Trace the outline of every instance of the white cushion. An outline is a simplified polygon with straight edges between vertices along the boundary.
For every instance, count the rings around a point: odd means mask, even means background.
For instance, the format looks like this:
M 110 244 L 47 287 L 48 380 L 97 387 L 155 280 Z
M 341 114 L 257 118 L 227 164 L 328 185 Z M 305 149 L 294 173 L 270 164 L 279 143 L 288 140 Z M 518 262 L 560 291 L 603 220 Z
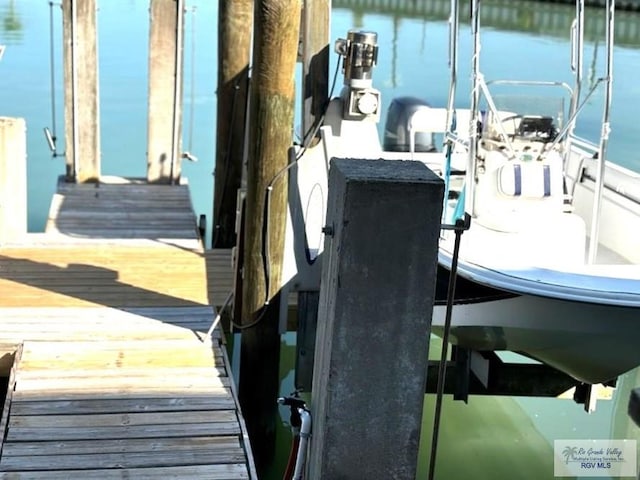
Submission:
M 515 197 L 536 198 L 542 198 L 559 194 L 558 178 L 555 166 L 540 162 L 534 161 L 525 163 L 515 162 L 510 162 L 500 167 L 498 171 L 498 190 L 504 195 Z

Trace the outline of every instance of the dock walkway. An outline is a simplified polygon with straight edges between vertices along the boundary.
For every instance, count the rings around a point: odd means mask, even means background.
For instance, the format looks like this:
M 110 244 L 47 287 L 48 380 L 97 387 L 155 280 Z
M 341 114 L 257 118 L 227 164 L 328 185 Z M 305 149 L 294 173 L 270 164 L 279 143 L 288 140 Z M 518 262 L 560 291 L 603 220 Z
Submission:
M 189 188 L 141 184 L 123 181 L 101 186 L 63 185 L 54 199 L 46 233 L 27 236 L 20 244 L 0 246 L 0 370 L 11 378 L 0 425 L 4 435 L 0 459 L 0 478 L 12 479 L 123 478 L 171 478 L 250 479 L 257 477 L 221 334 L 217 329 L 209 335 L 215 311 L 209 298 L 207 281 L 215 278 L 197 235 L 195 218 L 189 202 Z M 110 229 L 110 210 L 116 220 Z M 165 223 L 168 214 L 173 220 Z

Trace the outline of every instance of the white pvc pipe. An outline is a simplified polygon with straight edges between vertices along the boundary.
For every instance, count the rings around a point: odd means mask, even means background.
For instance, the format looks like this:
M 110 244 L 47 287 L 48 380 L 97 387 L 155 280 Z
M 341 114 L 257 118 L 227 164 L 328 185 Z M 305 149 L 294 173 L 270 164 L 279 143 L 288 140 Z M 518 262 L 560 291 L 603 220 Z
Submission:
M 311 431 L 311 425 L 312 421 L 310 412 L 302 408 L 298 408 L 298 412 L 301 418 L 300 438 L 294 473 L 292 480 L 302 480 L 306 461 L 306 454 Z

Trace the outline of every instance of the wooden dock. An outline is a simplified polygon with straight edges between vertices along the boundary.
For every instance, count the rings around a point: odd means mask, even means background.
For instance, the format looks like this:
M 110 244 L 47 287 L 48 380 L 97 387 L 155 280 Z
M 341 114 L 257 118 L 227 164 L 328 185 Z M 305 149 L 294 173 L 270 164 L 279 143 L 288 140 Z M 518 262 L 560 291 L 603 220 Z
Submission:
M 216 280 L 215 266 L 220 260 L 208 260 L 200 242 L 187 186 L 150 185 L 122 180 L 96 186 L 63 184 L 53 201 L 46 234 L 30 235 L 18 244 L 0 246 L 0 369 L 11 378 L 0 424 L 4 435 L 0 459 L 0 479 L 163 478 L 253 479 L 257 477 L 220 330 L 208 334 L 215 315 L 211 293 L 229 284 L 229 269 Z

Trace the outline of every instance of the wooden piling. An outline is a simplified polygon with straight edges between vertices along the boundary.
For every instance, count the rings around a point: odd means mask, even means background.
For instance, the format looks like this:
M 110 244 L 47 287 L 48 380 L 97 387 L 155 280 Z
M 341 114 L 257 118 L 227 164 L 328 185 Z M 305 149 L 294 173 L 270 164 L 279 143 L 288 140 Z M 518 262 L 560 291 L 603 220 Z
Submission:
M 219 0 L 217 116 L 216 155 L 214 199 L 213 211 L 214 225 L 212 248 L 230 248 L 236 244 L 235 226 L 237 203 L 237 192 L 241 185 L 244 153 L 246 113 L 254 0 Z
M 279 293 L 284 244 L 287 192 L 287 174 L 277 176 L 288 164 L 287 152 L 292 143 L 292 127 L 294 115 L 294 78 L 298 43 L 301 0 L 260 0 L 255 3 L 254 20 L 253 69 L 250 99 L 250 120 L 245 227 L 245 239 L 241 323 L 246 327 L 242 333 L 239 395 L 255 454 L 257 468 L 260 473 L 272 456 L 274 445 L 276 402 L 279 382 L 278 373 L 280 342 L 278 317 L 280 297 Z
M 303 12 L 301 29 L 302 35 L 303 75 L 302 80 L 303 102 L 302 131 L 304 135 L 320 122 L 327 105 L 328 87 L 329 47 L 331 0 L 305 0 Z
M 330 170 L 327 221 L 320 297 L 312 395 L 313 431 L 309 460 L 309 480 L 350 478 L 414 480 L 416 472 L 426 377 L 431 316 L 434 300 L 438 242 L 444 185 L 441 179 L 419 162 L 372 160 L 337 159 L 332 161 Z
M 100 148 L 99 103 L 96 12 L 96 0 L 63 0 L 64 75 L 65 91 L 65 128 L 66 158 L 66 176 L 68 180 L 80 183 L 100 181 Z
M 155 183 L 178 183 L 181 175 L 181 157 L 183 68 L 184 6 L 184 0 L 151 0 L 150 5 L 149 80 L 148 115 L 147 170 L 147 181 Z
M 26 127 L 24 119 L 16 118 L 0 117 L 0 245 L 20 239 L 27 231 L 26 143 Z

